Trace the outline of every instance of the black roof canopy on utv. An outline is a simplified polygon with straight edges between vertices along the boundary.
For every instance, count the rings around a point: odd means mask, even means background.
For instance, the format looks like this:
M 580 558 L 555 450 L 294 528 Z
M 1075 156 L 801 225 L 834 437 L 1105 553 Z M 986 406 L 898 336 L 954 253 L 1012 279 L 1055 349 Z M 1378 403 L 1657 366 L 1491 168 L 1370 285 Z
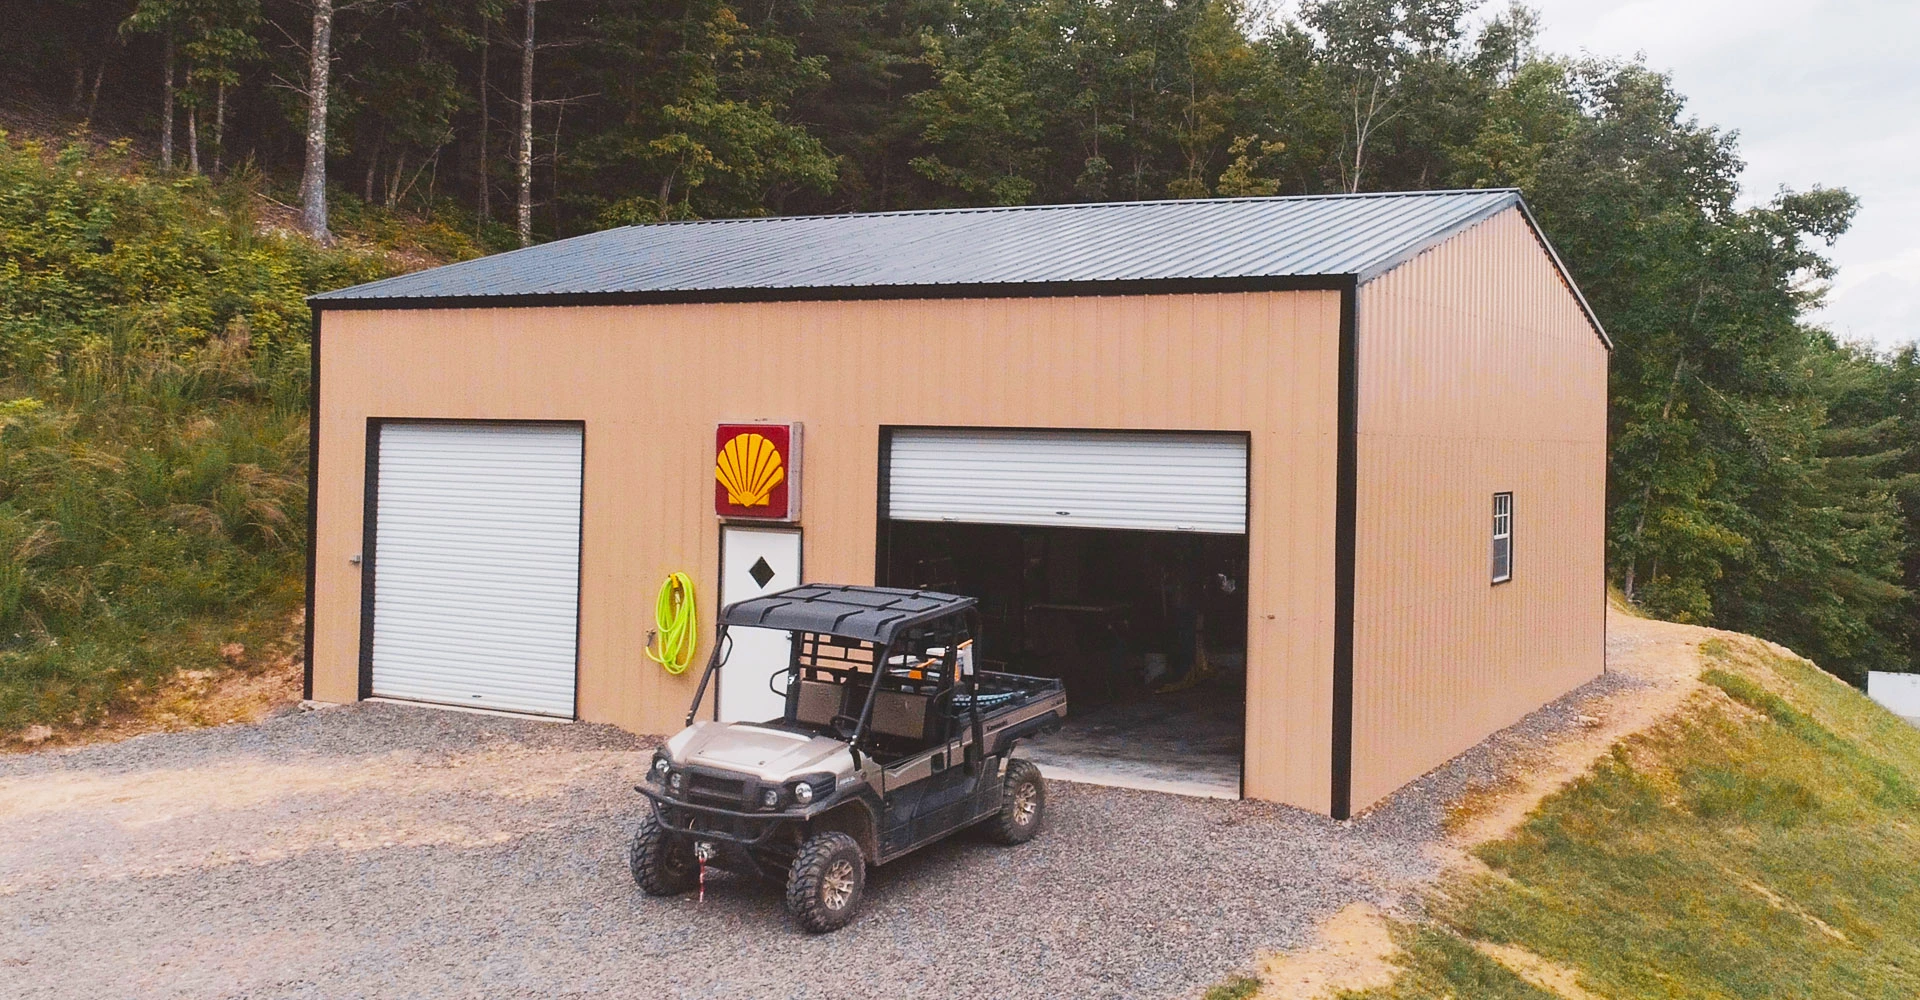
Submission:
M 885 647 L 905 630 L 968 610 L 978 604 L 975 598 L 930 591 L 846 585 L 805 585 L 726 606 L 720 612 L 719 623 L 726 626 L 759 627 L 814 633 L 863 640 Z

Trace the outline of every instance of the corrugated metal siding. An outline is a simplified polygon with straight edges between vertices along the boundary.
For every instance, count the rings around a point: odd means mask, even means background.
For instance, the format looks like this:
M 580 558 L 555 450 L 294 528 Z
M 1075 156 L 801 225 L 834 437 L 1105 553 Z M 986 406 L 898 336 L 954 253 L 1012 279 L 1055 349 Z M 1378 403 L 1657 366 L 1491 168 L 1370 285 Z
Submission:
M 901 429 L 893 433 L 889 467 L 888 498 L 890 518 L 905 520 L 1239 534 L 1246 532 L 1246 440 L 1242 435 L 1151 434 L 1096 432 L 922 429 Z
M 1324 812 L 1329 806 L 1335 384 L 1340 296 L 1335 291 L 1086 298 L 923 300 L 329 313 L 324 324 L 314 669 L 316 698 L 349 701 L 355 696 L 360 580 L 347 559 L 359 546 L 365 420 L 368 415 L 581 419 L 588 423 L 579 690 L 582 717 L 656 733 L 676 730 L 695 676 L 670 677 L 640 656 L 661 578 L 678 569 L 694 574 L 702 599 L 702 648 L 710 637 L 718 558 L 710 452 L 715 422 L 758 418 L 805 421 L 805 571 L 812 580 L 871 582 L 874 571 L 880 426 L 924 425 L 1251 431 L 1247 794 Z
M 1347 275 L 1366 276 L 1519 200 L 1510 190 L 1115 203 L 731 220 L 624 227 L 401 276 L 316 296 L 321 304 L 348 300 L 819 288 L 844 288 Z
M 1361 808 L 1603 670 L 1606 399 L 1607 353 L 1516 209 L 1502 213 L 1359 289 L 1360 362 L 1353 805 Z M 1491 494 L 1514 492 L 1514 577 L 1508 583 L 1490 584 Z
M 582 449 L 579 427 L 388 424 L 380 430 L 372 680 L 374 695 L 472 707 L 569 717 L 574 714 Z

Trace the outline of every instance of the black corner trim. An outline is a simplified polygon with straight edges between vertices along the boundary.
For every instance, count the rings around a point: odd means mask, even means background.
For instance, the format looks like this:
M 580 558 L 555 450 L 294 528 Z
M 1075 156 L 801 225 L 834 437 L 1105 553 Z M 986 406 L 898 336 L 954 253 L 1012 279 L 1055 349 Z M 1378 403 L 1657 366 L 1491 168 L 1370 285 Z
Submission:
M 378 507 L 380 436 L 384 421 L 371 416 L 367 421 L 365 440 L 365 473 L 363 487 L 363 533 L 361 549 L 361 598 L 358 679 L 358 697 L 363 700 L 373 696 L 373 663 L 376 554 Z
M 891 569 L 892 543 L 890 513 L 891 446 L 895 429 L 893 425 L 883 425 L 879 428 L 876 494 L 876 529 L 874 585 L 884 587 L 893 585 Z
M 1357 282 L 1350 281 L 1342 290 L 1339 334 L 1337 444 L 1335 515 L 1334 629 L 1331 762 L 1331 816 L 1342 821 L 1351 817 L 1353 742 L 1355 579 L 1357 500 L 1357 405 L 1358 399 Z
M 303 656 L 303 699 L 312 700 L 314 693 L 314 658 L 317 568 L 318 488 L 319 481 L 318 468 L 320 444 L 321 310 L 313 306 L 311 313 L 309 355 L 310 371 L 308 401 L 309 441 L 307 479 L 306 556 Z
M 715 303 L 1054 297 L 1221 293 L 1339 289 L 1353 285 L 1354 275 L 1328 275 L 1137 279 L 923 285 L 695 289 L 627 292 L 592 292 L 309 299 L 312 308 L 329 311 L 598 306 Z

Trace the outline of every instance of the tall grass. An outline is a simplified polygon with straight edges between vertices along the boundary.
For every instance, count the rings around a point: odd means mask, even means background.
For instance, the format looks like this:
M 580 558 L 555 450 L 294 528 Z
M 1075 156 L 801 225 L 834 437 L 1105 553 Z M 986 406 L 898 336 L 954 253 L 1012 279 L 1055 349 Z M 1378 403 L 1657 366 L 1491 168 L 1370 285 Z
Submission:
M 182 667 L 215 662 L 224 643 L 254 645 L 283 632 L 300 598 L 305 513 L 307 293 L 382 276 L 388 267 L 378 255 L 320 248 L 296 236 L 262 232 L 246 177 L 216 187 L 201 179 L 156 178 L 140 172 L 122 147 L 14 142 L 0 132 L 0 733 L 34 723 L 85 724 L 134 701 Z

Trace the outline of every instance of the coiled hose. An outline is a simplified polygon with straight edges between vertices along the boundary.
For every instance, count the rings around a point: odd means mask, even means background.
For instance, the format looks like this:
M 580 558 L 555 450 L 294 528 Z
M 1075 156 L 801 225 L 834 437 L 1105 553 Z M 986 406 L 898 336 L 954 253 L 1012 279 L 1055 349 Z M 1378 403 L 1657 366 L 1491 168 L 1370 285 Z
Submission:
M 673 676 L 684 673 L 693 659 L 697 643 L 697 617 L 693 580 L 684 572 L 676 572 L 669 575 L 661 587 L 656 600 L 656 625 L 655 640 L 646 650 L 646 655 Z

